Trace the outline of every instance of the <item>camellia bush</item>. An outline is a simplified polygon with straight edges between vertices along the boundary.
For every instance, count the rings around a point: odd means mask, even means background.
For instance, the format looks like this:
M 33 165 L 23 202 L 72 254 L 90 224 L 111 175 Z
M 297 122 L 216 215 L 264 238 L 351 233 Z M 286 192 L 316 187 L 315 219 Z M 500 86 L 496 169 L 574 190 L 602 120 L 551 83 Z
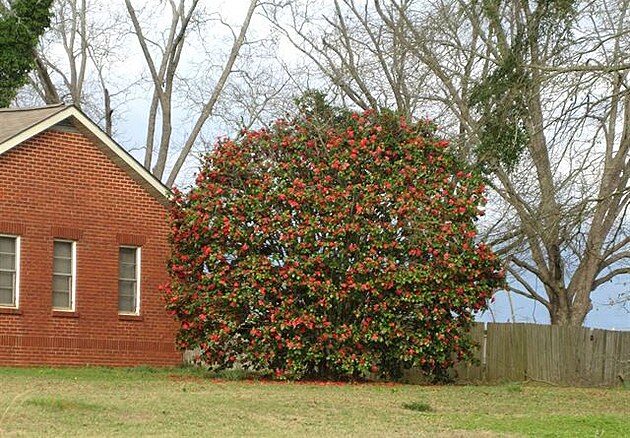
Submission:
M 178 342 L 181 348 L 201 350 L 198 360 L 220 369 L 240 365 L 255 370 L 268 370 L 283 378 L 359 379 L 371 373 L 396 379 L 405 368 L 415 367 L 435 377 L 457 361 L 470 358 L 472 344 L 466 334 L 475 312 L 484 309 L 491 294 L 503 281 L 498 259 L 486 246 L 476 241 L 475 221 L 482 212 L 484 187 L 479 176 L 466 170 L 447 150 L 447 142 L 436 137 L 434 125 L 426 121 L 411 122 L 401 115 L 369 111 L 361 114 L 333 113 L 326 117 L 303 112 L 292 120 L 280 120 L 270 129 L 243 132 L 237 139 L 220 141 L 206 157 L 193 186 L 186 194 L 176 190 L 170 218 L 172 253 L 169 264 L 171 279 L 164 289 L 166 306 L 179 322 Z

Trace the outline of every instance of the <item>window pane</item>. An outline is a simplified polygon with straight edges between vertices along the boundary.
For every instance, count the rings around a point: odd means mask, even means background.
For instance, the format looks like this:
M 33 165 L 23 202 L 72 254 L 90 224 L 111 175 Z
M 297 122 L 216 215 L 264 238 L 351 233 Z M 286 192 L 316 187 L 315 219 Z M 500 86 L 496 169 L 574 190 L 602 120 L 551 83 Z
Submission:
M 136 284 L 134 281 L 120 280 L 119 281 L 119 295 L 123 296 L 134 297 L 135 295 Z
M 125 264 L 121 263 L 120 266 L 120 270 L 119 277 L 120 279 L 124 279 L 135 280 L 136 278 L 136 268 L 135 264 L 131 265 L 129 264 Z
M 55 275 L 53 278 L 53 291 L 57 293 L 65 293 L 69 295 L 71 288 L 71 277 Z
M 123 296 L 119 296 L 119 311 L 124 312 L 135 312 L 135 300 L 133 297 Z
M 13 271 L 15 270 L 15 255 L 11 254 L 8 254 L 0 253 L 0 270 L 4 270 Z
M 53 307 L 56 308 L 70 308 L 71 306 L 70 301 L 70 297 L 69 293 L 61 293 L 53 292 Z
M 0 287 L 0 305 L 7 305 L 11 306 L 15 305 L 13 291 L 13 289 L 6 288 Z
M 72 255 L 72 242 L 66 242 L 54 241 L 54 257 L 58 258 L 62 258 L 71 259 Z
M 119 297 L 119 311 L 124 312 L 128 312 L 133 313 L 136 311 L 135 306 L 135 301 L 133 298 L 127 297 Z
M 135 264 L 136 262 L 136 253 L 137 249 L 135 248 L 120 248 L 120 263 Z
M 15 254 L 16 250 L 16 238 L 12 237 L 9 237 L 4 236 L 0 237 L 0 253 Z
M 70 259 L 66 259 L 54 258 L 53 261 L 53 273 L 60 274 L 71 274 L 72 270 L 72 262 Z
M 14 273 L 10 272 L 6 272 L 0 271 L 0 288 L 13 290 L 14 285 Z

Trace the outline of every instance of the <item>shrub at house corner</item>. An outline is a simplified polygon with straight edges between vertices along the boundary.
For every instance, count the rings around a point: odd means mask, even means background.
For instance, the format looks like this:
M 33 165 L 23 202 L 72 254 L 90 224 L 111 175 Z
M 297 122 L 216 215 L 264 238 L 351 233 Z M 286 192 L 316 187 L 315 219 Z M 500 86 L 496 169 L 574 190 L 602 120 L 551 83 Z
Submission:
M 488 247 L 475 241 L 475 222 L 484 200 L 481 177 L 464 169 L 447 151 L 447 143 L 436 136 L 431 122 L 413 122 L 392 113 L 337 114 L 328 118 L 303 112 L 291 121 L 278 121 L 271 129 L 245 132 L 235 140 L 223 140 L 205 159 L 194 186 L 188 193 L 176 192 L 170 218 L 172 252 L 170 263 L 171 282 L 165 287 L 165 304 L 180 324 L 178 343 L 183 348 L 201 348 L 203 362 L 219 367 L 229 367 L 237 363 L 256 369 L 271 370 L 281 377 L 358 378 L 372 371 L 395 379 L 404 368 L 415 367 L 436 375 L 456 361 L 470 357 L 471 344 L 465 333 L 472 322 L 473 312 L 485 308 L 489 296 L 503 281 L 498 260 Z

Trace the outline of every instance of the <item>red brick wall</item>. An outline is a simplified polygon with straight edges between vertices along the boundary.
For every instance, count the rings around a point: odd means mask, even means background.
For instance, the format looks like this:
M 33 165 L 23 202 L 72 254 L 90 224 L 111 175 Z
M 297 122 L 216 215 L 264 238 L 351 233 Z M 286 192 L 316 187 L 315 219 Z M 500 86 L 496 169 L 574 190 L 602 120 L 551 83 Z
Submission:
M 176 351 L 174 340 L 176 326 L 171 317 L 164 311 L 158 288 L 167 279 L 166 262 L 168 255 L 166 209 L 126 173 L 114 164 L 81 133 L 51 131 L 43 133 L 5 153 L 0 155 L 0 234 L 19 234 L 21 238 L 21 264 L 19 308 L 17 312 L 0 308 L 0 365 L 112 365 L 116 366 L 149 365 L 173 365 L 181 362 L 181 353 Z M 55 237 L 76 240 L 76 313 L 52 311 L 52 263 L 53 241 Z M 118 315 L 118 249 L 120 244 L 141 244 L 141 288 L 140 316 L 126 316 Z

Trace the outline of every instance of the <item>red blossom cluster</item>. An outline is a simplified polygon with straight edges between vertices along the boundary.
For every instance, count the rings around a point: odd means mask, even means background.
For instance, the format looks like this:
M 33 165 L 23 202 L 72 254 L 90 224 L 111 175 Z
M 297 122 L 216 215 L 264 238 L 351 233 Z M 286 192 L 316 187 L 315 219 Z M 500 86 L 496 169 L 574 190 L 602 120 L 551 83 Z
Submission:
M 178 342 L 182 348 L 201 348 L 201 360 L 216 367 L 232 367 L 235 363 L 289 378 L 358 378 L 371 372 L 397 378 L 404 368 L 415 367 L 434 374 L 471 355 L 471 343 L 466 334 L 476 311 L 484 308 L 493 291 L 503 283 L 499 261 L 489 248 L 475 241 L 475 222 L 484 201 L 481 176 L 465 169 L 447 150 L 448 143 L 435 136 L 435 127 L 428 121 L 412 122 L 396 114 L 370 111 L 327 123 L 308 117 L 279 121 L 271 129 L 245 132 L 237 140 L 222 140 L 206 158 L 192 189 L 185 193 L 176 191 L 170 218 L 172 253 L 169 264 L 171 280 L 165 287 L 165 304 L 180 324 Z

